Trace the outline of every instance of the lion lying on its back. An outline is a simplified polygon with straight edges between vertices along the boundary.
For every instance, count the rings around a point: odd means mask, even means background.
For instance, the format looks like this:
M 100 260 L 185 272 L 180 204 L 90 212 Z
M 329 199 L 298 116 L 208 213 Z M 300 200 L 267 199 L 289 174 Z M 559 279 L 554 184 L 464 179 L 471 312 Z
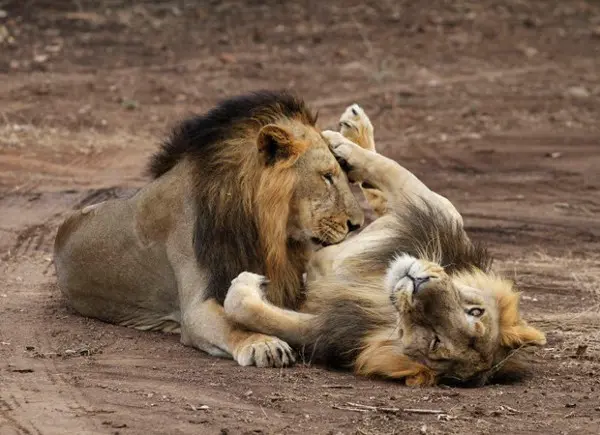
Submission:
M 245 270 L 265 275 L 273 281 L 267 295 L 269 302 L 288 308 L 297 307 L 303 298 L 302 276 L 315 245 L 338 243 L 363 223 L 363 214 L 350 189 L 346 177 L 315 124 L 315 118 L 301 100 L 289 94 L 265 92 L 228 100 L 203 116 L 194 117 L 182 123 L 152 161 L 151 169 L 155 179 L 131 198 L 109 201 L 78 210 L 60 226 L 55 243 L 55 261 L 59 285 L 74 309 L 83 315 L 113 323 L 148 330 L 181 331 L 181 342 L 215 355 L 233 357 L 241 365 L 283 366 L 294 362 L 290 347 L 278 338 L 248 331 L 227 319 L 222 306 L 231 280 Z
M 267 302 L 262 295 L 271 286 L 259 275 L 244 272 L 234 280 L 225 301 L 225 310 L 229 317 L 252 330 L 277 336 L 303 352 L 307 360 L 351 368 L 358 374 L 403 379 L 410 385 L 429 385 L 444 379 L 481 384 L 493 376 L 517 370 L 518 350 L 525 346 L 545 344 L 545 335 L 522 320 L 519 313 L 519 294 L 514 291 L 511 284 L 489 271 L 491 260 L 486 251 L 471 242 L 462 227 L 462 219 L 449 201 L 431 191 L 409 172 L 393 161 L 375 153 L 371 124 L 362 110 L 354 104 L 341 118 L 342 133 L 324 132 L 337 156 L 347 168 L 349 179 L 360 183 L 374 209 L 382 215 L 359 234 L 338 245 L 325 248 L 314 254 L 308 270 L 306 301 L 299 312 L 278 308 Z M 356 141 L 360 147 L 346 138 Z

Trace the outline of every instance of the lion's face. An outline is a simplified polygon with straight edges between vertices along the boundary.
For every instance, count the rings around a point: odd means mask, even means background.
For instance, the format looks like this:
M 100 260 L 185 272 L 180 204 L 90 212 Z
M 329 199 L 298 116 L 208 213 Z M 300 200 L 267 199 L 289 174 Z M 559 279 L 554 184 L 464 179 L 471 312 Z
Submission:
M 291 123 L 284 126 L 270 126 L 264 127 L 259 138 L 259 148 L 266 150 L 287 165 L 287 170 L 295 172 L 295 184 L 290 206 L 288 234 L 293 239 L 305 242 L 311 241 L 319 245 L 331 245 L 343 241 L 350 232 L 362 226 L 364 219 L 363 211 L 351 190 L 347 177 L 330 150 L 329 145 L 316 128 L 299 123 Z
M 296 219 L 292 220 L 293 233 L 303 239 L 307 238 L 318 244 L 325 245 L 335 244 L 344 240 L 348 233 L 362 226 L 364 219 L 363 212 L 357 200 L 352 192 L 346 175 L 329 149 L 323 138 L 316 131 L 312 139 L 313 145 L 297 162 L 298 180 L 292 206 Z
M 388 272 L 387 283 L 391 299 L 399 314 L 398 330 L 400 345 L 404 354 L 433 370 L 437 377 L 462 381 L 467 381 L 491 370 L 511 349 L 528 344 L 543 344 L 545 339 L 542 333 L 524 323 L 515 313 L 501 313 L 498 296 L 492 288 L 482 289 L 469 286 L 465 281 L 448 276 L 439 265 L 403 255 L 393 262 Z M 499 289 L 505 293 L 518 298 L 517 294 L 510 289 Z M 497 280 L 491 286 L 508 284 Z

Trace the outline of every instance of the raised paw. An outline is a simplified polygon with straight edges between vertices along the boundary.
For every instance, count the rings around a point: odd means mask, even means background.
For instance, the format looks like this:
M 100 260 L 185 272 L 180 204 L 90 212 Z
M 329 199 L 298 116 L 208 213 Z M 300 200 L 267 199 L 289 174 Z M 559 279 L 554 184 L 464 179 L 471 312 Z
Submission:
M 232 281 L 224 302 L 224 308 L 225 312 L 229 318 L 239 323 L 244 324 L 251 321 L 253 316 L 251 308 L 262 303 L 264 299 L 264 291 L 265 287 L 268 283 L 268 279 L 264 276 L 248 272 L 242 272 Z
M 337 132 L 329 131 L 323 131 L 322 134 L 329 143 L 332 152 L 347 175 L 350 182 L 353 183 L 363 181 L 364 176 L 363 171 L 366 162 L 365 155 L 369 151 L 366 151 Z
M 293 365 L 296 361 L 294 352 L 290 346 L 284 341 L 278 338 L 261 334 L 253 334 L 239 345 L 237 350 L 234 354 L 235 360 L 242 366 L 249 366 L 254 365 L 257 367 L 285 367 Z
M 370 120 L 362 108 L 357 104 L 352 104 L 351 106 L 347 107 L 340 118 L 339 124 L 341 134 L 348 139 L 357 144 L 361 147 L 375 152 L 375 146 L 373 134 L 373 127 Z
M 352 160 L 353 154 L 357 149 L 360 150 L 359 146 L 343 136 L 341 133 L 328 130 L 322 132 L 323 137 L 329 142 L 330 148 L 338 160 L 342 160 L 350 163 L 350 160 Z

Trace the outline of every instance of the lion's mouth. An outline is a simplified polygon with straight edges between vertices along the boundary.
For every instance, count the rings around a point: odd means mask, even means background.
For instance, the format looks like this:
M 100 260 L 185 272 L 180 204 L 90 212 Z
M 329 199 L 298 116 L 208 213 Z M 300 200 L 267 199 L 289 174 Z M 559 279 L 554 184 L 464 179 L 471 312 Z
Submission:
M 329 242 L 317 237 L 312 237 L 311 240 L 312 243 L 321 247 L 326 247 L 331 245 L 333 244 Z

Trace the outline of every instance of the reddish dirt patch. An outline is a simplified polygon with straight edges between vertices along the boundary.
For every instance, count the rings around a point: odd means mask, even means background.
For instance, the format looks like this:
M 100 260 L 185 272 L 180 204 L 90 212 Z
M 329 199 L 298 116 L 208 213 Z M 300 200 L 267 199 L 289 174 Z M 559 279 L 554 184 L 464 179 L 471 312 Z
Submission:
M 0 433 L 13 434 L 115 433 L 322 433 L 341 434 L 434 433 L 598 433 L 600 425 L 600 134 L 600 7 L 596 2 L 444 1 L 419 2 L 331 1 L 280 2 L 92 1 L 8 0 L 0 6 L 0 98 L 0 372 Z M 497 258 L 496 269 L 515 279 L 524 293 L 523 309 L 529 319 L 548 333 L 549 346 L 540 352 L 535 376 L 520 383 L 473 389 L 434 388 L 416 389 L 301 365 L 284 371 L 243 368 L 181 346 L 175 336 L 139 332 L 78 317 L 68 310 L 55 284 L 51 248 L 58 222 L 73 208 L 132 191 L 147 181 L 142 172 L 147 158 L 172 122 L 190 112 L 206 110 L 221 97 L 260 88 L 292 87 L 320 110 L 322 127 L 334 125 L 344 106 L 357 101 L 372 115 L 381 152 L 394 157 L 458 206 L 473 237 L 488 243 Z M 444 416 L 398 412 L 340 410 L 349 402 L 383 407 L 441 409 Z

